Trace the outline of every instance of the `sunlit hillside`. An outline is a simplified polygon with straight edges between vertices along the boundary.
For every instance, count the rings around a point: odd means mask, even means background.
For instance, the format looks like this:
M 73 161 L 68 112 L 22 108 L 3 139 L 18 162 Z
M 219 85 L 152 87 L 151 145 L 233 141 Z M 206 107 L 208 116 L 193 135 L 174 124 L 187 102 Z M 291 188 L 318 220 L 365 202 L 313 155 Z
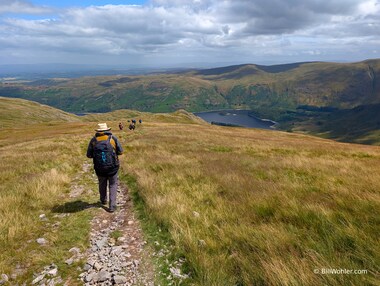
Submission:
M 181 285 L 379 285 L 380 245 L 378 235 L 380 231 L 380 182 L 377 175 L 380 171 L 380 147 L 340 143 L 303 135 L 274 131 L 214 126 L 193 119 L 192 115 L 182 111 L 172 114 L 153 115 L 120 110 L 119 113 L 93 115 L 80 118 L 82 122 L 37 123 L 20 130 L 8 129 L 12 136 L 4 132 L 0 133 L 0 214 L 0 273 L 20 273 L 11 281 L 13 285 L 32 282 L 32 274 L 51 262 L 57 264 L 63 279 L 71 285 L 82 285 L 77 278 L 82 262 L 67 265 L 64 261 L 69 258 L 68 249 L 75 246 L 85 250 L 88 245 L 89 220 L 96 214 L 105 210 L 97 207 L 97 186 L 91 169 L 83 168 L 92 161 L 85 157 L 85 150 L 98 122 L 107 122 L 121 142 L 126 152 L 121 158 L 122 166 L 120 177 L 134 197 L 138 213 L 146 226 L 148 243 L 155 247 L 154 230 L 175 246 L 173 255 L 186 258 L 187 263 L 182 271 L 191 275 Z M 143 120 L 134 131 L 117 129 L 118 122 L 129 120 L 132 116 Z M 323 274 L 324 269 L 361 270 L 360 274 Z M 79 184 L 84 188 L 80 197 L 70 197 L 73 187 Z M 48 239 L 47 245 L 40 247 L 35 240 L 42 236 Z M 85 206 L 91 206 L 80 211 L 72 209 L 78 202 Z M 40 214 L 45 214 L 49 221 L 41 221 Z
M 210 126 L 153 124 L 144 127 L 128 139 L 127 146 L 130 151 L 123 162 L 125 172 L 137 180 L 139 193 L 145 202 L 151 216 L 166 228 L 182 253 L 191 263 L 196 282 L 202 285 L 377 285 L 380 247 L 378 235 L 380 228 L 380 183 L 377 175 L 380 170 L 380 148 L 366 146 L 343 144 L 311 137 L 272 131 L 241 129 Z M 368 269 L 367 275 L 319 275 L 314 272 L 330 269 Z
M 132 119 L 140 119 L 145 122 L 145 121 L 152 122 L 180 123 L 197 124 L 208 124 L 198 117 L 184 110 L 179 110 L 175 112 L 171 113 L 156 113 L 142 112 L 131 110 L 116 110 L 116 111 L 105 113 L 94 113 L 88 114 L 82 117 L 82 121 L 88 121 L 92 122 L 97 121 L 115 121 L 127 123 Z
M 11 127 L 21 127 L 32 124 L 44 122 L 76 122 L 80 121 L 75 115 L 53 108 L 49 106 L 26 100 L 2 97 L 0 97 L 0 128 Z

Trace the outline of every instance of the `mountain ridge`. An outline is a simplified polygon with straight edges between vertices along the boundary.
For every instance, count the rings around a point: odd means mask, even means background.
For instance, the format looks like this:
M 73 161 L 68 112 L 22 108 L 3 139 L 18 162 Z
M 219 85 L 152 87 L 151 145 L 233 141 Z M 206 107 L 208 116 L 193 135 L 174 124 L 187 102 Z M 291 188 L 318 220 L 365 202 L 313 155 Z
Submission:
M 87 77 L 72 79 L 54 79 L 25 82 L 1 82 L 0 87 L 0 96 L 18 97 L 36 101 L 74 113 L 97 112 L 107 112 L 119 109 L 130 109 L 153 112 L 172 112 L 179 109 L 195 112 L 224 109 L 250 109 L 259 116 L 279 122 L 279 129 L 293 131 L 292 126 L 302 123 L 308 114 L 307 121 L 313 120 L 315 125 L 325 113 L 299 113 L 299 106 L 306 106 L 339 110 L 350 110 L 360 106 L 376 105 L 380 103 L 380 59 L 371 59 L 365 61 L 353 63 L 305 62 L 289 64 L 267 66 L 247 64 L 199 70 L 190 70 L 172 73 L 158 73 L 146 75 L 127 75 Z M 335 132 L 334 127 L 330 125 L 331 130 L 323 130 L 326 134 Z M 353 113 L 341 112 L 342 117 Z M 378 118 L 377 113 L 372 114 Z

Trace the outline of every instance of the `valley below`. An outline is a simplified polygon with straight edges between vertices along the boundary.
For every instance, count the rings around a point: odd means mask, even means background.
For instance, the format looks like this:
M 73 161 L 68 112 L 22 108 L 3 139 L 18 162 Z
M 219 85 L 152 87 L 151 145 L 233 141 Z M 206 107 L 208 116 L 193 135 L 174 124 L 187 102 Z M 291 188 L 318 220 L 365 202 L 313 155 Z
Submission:
M 181 109 L 191 112 L 205 112 L 215 110 L 250 110 L 259 118 L 266 118 L 277 122 L 276 128 L 285 131 L 311 134 L 340 141 L 367 144 L 379 144 L 380 111 L 378 113 L 380 101 L 380 86 L 378 80 L 380 76 L 380 60 L 374 59 L 356 63 L 326 63 L 320 62 L 287 64 L 271 66 L 263 66 L 250 64 L 199 70 L 170 71 L 139 75 L 92 76 L 76 78 L 59 78 L 37 79 L 20 81 L 14 80 L 3 80 L 0 84 L 0 96 L 28 99 L 52 106 L 68 112 L 79 114 L 91 112 L 108 112 L 121 109 L 138 110 L 142 112 L 172 112 Z

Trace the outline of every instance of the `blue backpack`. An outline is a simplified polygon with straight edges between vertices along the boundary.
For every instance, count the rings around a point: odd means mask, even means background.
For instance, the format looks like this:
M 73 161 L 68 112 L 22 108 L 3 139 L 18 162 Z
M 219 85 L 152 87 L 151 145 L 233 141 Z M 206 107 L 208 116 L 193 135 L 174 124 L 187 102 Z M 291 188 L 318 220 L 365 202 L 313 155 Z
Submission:
M 110 135 L 107 140 L 100 141 L 96 140 L 93 150 L 93 159 L 95 171 L 98 176 L 112 176 L 118 172 L 119 166 L 119 161 L 115 151 L 110 141 L 111 141 L 112 135 Z

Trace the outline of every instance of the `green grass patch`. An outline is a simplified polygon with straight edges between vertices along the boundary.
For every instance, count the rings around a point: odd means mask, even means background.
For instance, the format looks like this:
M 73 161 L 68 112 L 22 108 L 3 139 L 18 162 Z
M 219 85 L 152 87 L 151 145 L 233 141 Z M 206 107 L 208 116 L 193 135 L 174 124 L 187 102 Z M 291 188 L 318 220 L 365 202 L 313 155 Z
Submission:
M 114 231 L 110 233 L 110 237 L 116 240 L 124 235 L 123 234 L 121 231 L 117 230 Z
M 157 219 L 149 208 L 141 195 L 142 190 L 134 176 L 125 173 L 120 175 L 120 180 L 127 185 L 133 200 L 135 210 L 137 211 L 138 217 L 141 223 L 145 238 L 146 238 L 149 246 L 154 250 L 155 256 L 154 260 L 158 274 L 159 274 L 157 282 L 166 285 L 168 276 L 171 275 L 170 268 L 180 261 L 185 258 L 186 255 L 178 248 L 176 246 L 170 234 L 170 230 L 165 222 L 157 220 Z M 182 273 L 190 273 L 193 271 L 190 265 L 186 262 L 180 265 Z M 182 285 L 193 285 L 192 279 L 188 278 L 180 283 Z M 173 281 L 176 286 L 178 282 L 174 277 Z

